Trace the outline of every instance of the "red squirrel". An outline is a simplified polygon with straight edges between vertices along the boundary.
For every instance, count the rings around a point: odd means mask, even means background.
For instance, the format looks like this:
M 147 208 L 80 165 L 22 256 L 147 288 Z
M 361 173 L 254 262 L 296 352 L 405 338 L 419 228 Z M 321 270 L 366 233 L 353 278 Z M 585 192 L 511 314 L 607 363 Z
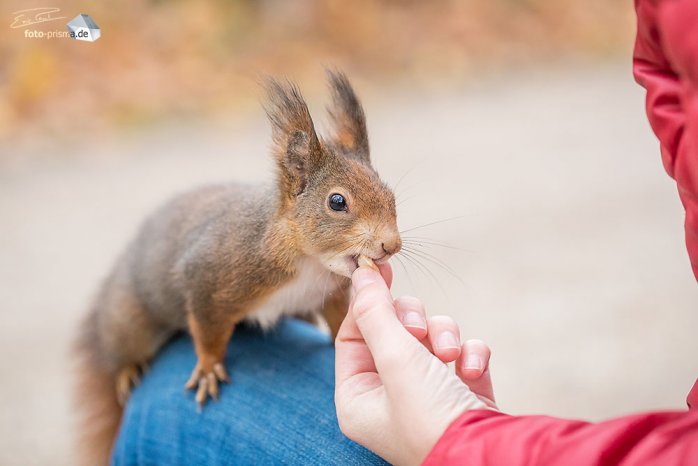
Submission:
M 254 185 L 234 183 L 199 188 L 175 197 L 147 218 L 134 240 L 130 243 L 105 280 L 81 328 L 77 344 L 80 363 L 77 403 L 83 415 L 81 430 L 81 455 L 86 464 L 107 464 L 120 421 L 123 405 L 147 363 L 171 336 L 185 329 L 191 334 L 198 361 L 185 387 L 196 390 L 195 401 L 202 406 L 208 397 L 218 398 L 220 382 L 229 380 L 223 357 L 235 326 L 242 321 L 258 322 L 264 329 L 271 326 L 283 315 L 322 315 L 335 337 L 348 308 L 350 278 L 359 260 L 384 262 L 401 249 L 394 194 L 371 166 L 364 111 L 346 76 L 339 72 L 327 72 L 333 99 L 329 112 L 334 133 L 328 138 L 319 138 L 300 90 L 291 82 L 269 79 L 265 86 L 268 98 L 266 109 L 271 125 L 276 176 L 273 183 Z

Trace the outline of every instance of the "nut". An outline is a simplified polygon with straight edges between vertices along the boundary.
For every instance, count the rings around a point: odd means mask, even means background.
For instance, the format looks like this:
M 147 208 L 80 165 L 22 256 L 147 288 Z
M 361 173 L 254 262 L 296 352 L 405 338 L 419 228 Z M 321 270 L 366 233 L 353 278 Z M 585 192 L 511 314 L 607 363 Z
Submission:
M 379 271 L 378 267 L 377 266 L 372 259 L 364 255 L 358 255 L 357 262 L 359 267 L 367 267 L 375 271 Z

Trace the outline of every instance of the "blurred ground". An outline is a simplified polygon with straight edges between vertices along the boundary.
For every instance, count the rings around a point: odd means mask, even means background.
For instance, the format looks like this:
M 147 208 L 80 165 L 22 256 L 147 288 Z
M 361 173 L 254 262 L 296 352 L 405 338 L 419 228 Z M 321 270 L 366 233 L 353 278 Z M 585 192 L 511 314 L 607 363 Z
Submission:
M 508 78 L 489 77 L 449 90 L 364 94 L 375 165 L 387 181 L 398 186 L 400 225 L 404 229 L 455 216 L 462 217 L 405 233 L 460 248 L 450 249 L 424 243 L 425 249 L 453 270 L 463 283 L 427 260 L 421 261 L 436 277 L 407 262 L 408 274 L 396 263 L 396 292 L 415 294 L 426 300 L 429 312 L 456 315 L 467 337 L 482 337 L 492 346 L 495 389 L 501 408 L 513 413 L 540 413 L 596 419 L 647 409 L 680 409 L 698 370 L 698 293 L 684 250 L 681 207 L 673 183 L 662 171 L 657 144 L 645 120 L 642 91 L 632 81 L 628 63 L 510 73 Z M 11 153 L 0 165 L 0 323 L 0 373 L 0 464 L 69 464 L 68 345 L 78 320 L 101 279 L 144 215 L 172 194 L 200 183 L 234 178 L 251 180 L 269 177 L 268 130 L 261 108 L 249 120 L 223 119 L 210 125 L 164 126 L 154 131 L 98 141 L 94 137 L 47 154 Z

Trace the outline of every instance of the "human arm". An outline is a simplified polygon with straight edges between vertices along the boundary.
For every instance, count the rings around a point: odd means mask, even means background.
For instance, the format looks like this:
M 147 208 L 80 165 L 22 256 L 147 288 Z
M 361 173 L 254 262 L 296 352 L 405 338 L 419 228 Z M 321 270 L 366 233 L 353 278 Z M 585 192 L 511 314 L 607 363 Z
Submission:
M 633 59 L 633 71 L 636 81 L 646 89 L 646 110 L 649 121 L 660 142 L 662 160 L 667 173 L 676 180 L 679 195 L 686 212 L 685 227 L 686 243 L 694 274 L 698 280 L 698 30 L 695 26 L 698 22 L 698 3 L 692 0 L 661 1 L 647 0 L 636 0 L 635 4 L 638 20 L 637 34 Z

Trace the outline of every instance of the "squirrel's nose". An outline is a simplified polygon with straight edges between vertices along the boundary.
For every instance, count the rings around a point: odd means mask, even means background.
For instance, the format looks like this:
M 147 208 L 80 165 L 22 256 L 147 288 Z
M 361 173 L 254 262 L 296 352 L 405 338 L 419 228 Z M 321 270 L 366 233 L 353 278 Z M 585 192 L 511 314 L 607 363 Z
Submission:
M 400 251 L 402 245 L 400 236 L 396 234 L 388 240 L 381 243 L 382 248 L 384 252 L 388 255 L 393 255 Z

